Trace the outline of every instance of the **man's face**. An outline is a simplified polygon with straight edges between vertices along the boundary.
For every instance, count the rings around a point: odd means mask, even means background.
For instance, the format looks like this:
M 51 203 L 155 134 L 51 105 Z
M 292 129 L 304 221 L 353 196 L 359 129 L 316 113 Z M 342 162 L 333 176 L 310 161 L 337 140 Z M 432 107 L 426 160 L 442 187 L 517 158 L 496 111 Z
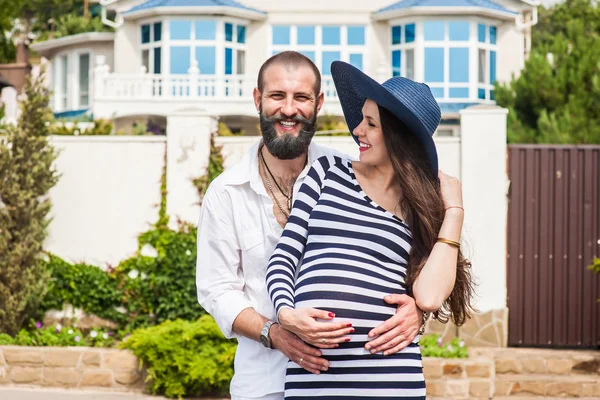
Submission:
M 311 67 L 305 66 L 290 68 L 280 64 L 273 64 L 265 71 L 263 93 L 255 89 L 254 97 L 256 106 L 260 114 L 260 123 L 264 142 L 271 154 L 280 159 L 294 159 L 306 153 L 316 129 L 316 117 L 322 105 L 324 97 L 322 93 L 317 95 L 314 91 L 315 77 Z

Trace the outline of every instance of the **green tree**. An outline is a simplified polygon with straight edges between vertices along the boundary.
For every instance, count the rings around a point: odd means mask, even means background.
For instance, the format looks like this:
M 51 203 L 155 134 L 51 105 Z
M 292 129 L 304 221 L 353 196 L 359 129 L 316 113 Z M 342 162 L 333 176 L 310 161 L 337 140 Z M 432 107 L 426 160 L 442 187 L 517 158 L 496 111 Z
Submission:
M 540 45 L 552 43 L 555 36 L 562 33 L 565 37 L 568 33 L 568 25 L 573 21 L 577 21 L 583 24 L 584 30 L 589 33 L 600 33 L 600 8 L 597 7 L 597 1 L 593 0 L 567 0 L 549 8 L 539 7 L 539 22 L 534 27 L 532 31 L 532 42 L 536 45 Z
M 0 332 L 15 334 L 35 314 L 46 291 L 47 274 L 40 257 L 44 240 L 47 236 L 48 214 L 51 208 L 48 192 L 57 183 L 58 175 L 52 165 L 56 157 L 55 151 L 48 141 L 49 128 L 47 122 L 51 120 L 51 112 L 48 106 L 49 94 L 44 82 L 46 73 L 42 72 L 38 78 L 27 82 L 24 89 L 26 98 L 21 105 L 22 111 L 16 126 L 8 125 L 0 136 Z
M 538 33 L 539 43 L 535 42 L 530 56 L 520 76 L 509 83 L 496 85 L 496 100 L 499 105 L 509 109 L 508 124 L 508 140 L 512 143 L 570 143 L 581 144 L 600 143 L 600 36 L 593 19 L 588 20 L 589 14 L 600 21 L 597 7 L 589 0 L 572 0 L 544 13 Z M 571 10 L 568 6 L 573 6 L 571 19 L 566 14 Z M 583 12 L 587 18 L 576 19 Z M 583 6 L 587 7 L 588 15 L 582 11 Z M 534 26 L 534 33 L 539 29 Z

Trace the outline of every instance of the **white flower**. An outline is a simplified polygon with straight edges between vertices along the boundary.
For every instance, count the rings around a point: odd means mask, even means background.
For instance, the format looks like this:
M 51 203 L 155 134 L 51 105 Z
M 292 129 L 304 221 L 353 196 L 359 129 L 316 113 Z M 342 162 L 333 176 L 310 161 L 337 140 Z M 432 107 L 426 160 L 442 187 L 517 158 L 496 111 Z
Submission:
M 137 278 L 139 275 L 139 271 L 135 270 L 131 270 L 128 274 L 128 277 L 131 279 L 137 279 Z
M 146 275 L 143 271 L 141 274 L 141 278 L 142 280 L 146 280 L 147 278 L 147 273 Z
M 461 340 L 459 344 L 459 347 L 462 348 L 466 345 L 465 344 L 464 340 Z
M 50 121 L 46 121 L 45 124 L 45 126 L 50 126 Z
M 186 253 L 186 255 L 190 256 L 192 254 L 190 250 L 187 250 Z
M 452 350 L 453 352 L 453 348 L 452 345 L 449 344 L 447 347 L 447 350 L 451 352 Z
M 56 323 L 56 328 L 57 332 L 60 332 L 62 330 L 62 326 L 59 322 L 57 325 Z
M 77 323 L 75 323 L 73 324 L 74 328 L 77 328 L 78 324 L 77 326 Z
M 69 329 L 68 332 L 69 335 L 71 335 L 75 332 L 71 329 Z
M 79 341 L 81 340 L 79 336 L 75 336 L 74 340 L 77 342 L 81 342 Z
M 141 248 L 140 253 L 142 256 L 155 258 L 158 256 L 158 252 L 157 251 L 154 247 L 149 244 L 146 244 Z
M 114 309 L 120 313 L 124 314 L 126 313 L 126 309 L 124 307 L 121 306 L 117 307 Z
M 106 340 L 110 337 L 109 336 L 108 333 L 104 333 L 102 336 L 103 339 Z
M 94 330 L 93 329 L 90 333 L 90 335 L 92 338 L 96 338 L 98 336 L 98 332 Z

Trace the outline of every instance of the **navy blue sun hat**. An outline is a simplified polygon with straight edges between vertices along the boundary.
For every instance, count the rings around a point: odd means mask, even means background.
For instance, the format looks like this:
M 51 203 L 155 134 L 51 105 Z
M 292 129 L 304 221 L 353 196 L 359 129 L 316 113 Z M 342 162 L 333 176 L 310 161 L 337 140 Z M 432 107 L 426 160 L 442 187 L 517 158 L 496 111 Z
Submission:
M 394 77 L 381 84 L 350 64 L 340 61 L 334 61 L 331 66 L 331 73 L 347 124 L 354 139 L 358 144 L 358 138 L 352 133 L 363 119 L 362 108 L 366 100 L 370 99 L 388 110 L 406 125 L 422 144 L 426 153 L 430 165 L 436 177 L 438 173 L 438 158 L 435 144 L 432 136 L 436 130 L 441 120 L 441 110 L 430 89 L 426 84 L 418 83 L 404 77 Z

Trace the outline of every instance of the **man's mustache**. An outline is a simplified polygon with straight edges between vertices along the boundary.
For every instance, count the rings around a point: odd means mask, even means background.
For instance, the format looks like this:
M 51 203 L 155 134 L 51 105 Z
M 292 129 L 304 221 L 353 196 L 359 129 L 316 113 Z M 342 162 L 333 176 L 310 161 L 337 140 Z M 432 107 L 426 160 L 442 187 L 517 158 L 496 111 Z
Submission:
M 264 119 L 272 123 L 286 121 L 294 121 L 300 123 L 307 124 L 311 124 L 311 121 L 307 119 L 302 116 L 297 114 L 293 117 L 285 116 L 282 114 L 276 114 L 270 117 L 264 116 Z

